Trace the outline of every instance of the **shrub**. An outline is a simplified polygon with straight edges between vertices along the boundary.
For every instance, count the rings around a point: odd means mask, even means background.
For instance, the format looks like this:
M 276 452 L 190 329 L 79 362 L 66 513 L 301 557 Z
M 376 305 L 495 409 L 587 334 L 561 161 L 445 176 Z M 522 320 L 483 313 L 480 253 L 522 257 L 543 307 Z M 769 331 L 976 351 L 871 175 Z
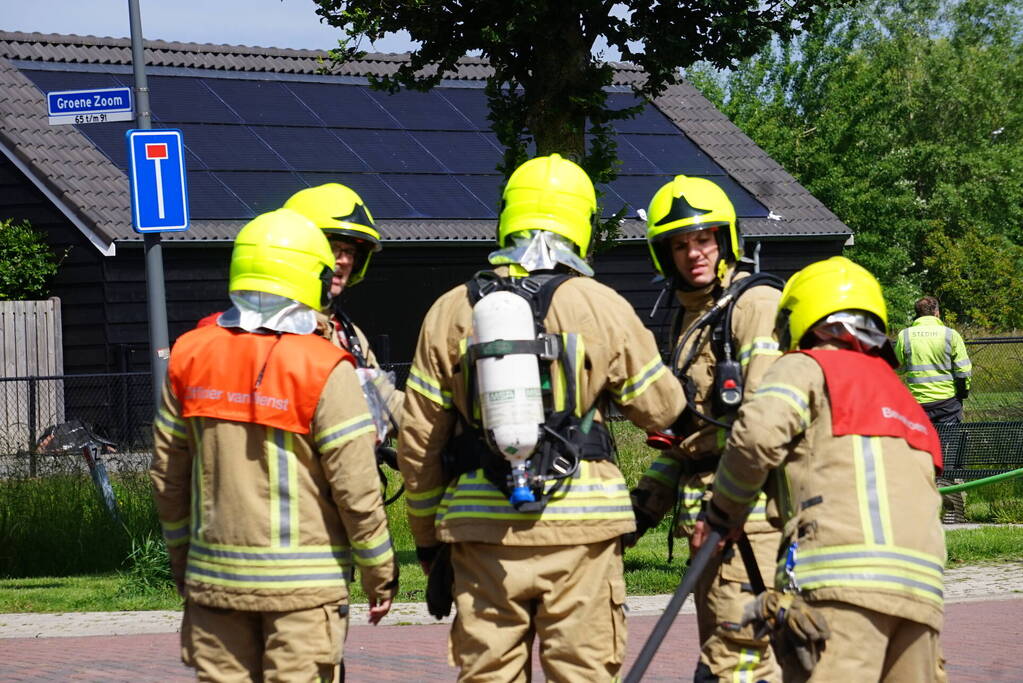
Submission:
M 49 295 L 49 282 L 56 275 L 60 261 L 46 243 L 43 235 L 32 228 L 27 222 L 15 223 L 10 219 L 0 221 L 0 300 L 30 300 L 46 299 Z

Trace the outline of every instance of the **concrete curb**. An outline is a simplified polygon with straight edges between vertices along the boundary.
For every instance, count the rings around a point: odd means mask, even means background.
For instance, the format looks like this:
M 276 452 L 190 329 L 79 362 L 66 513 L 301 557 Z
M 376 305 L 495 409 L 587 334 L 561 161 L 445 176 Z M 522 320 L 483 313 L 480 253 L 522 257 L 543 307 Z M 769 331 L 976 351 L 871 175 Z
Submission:
M 181 616 L 181 611 L 146 611 L 142 612 L 27 613 L 0 614 L 0 638 L 36 638 L 133 635 L 178 632 Z M 1003 564 L 970 566 L 945 571 L 945 603 L 997 600 L 1023 599 L 1023 561 Z M 440 622 L 429 615 L 424 603 L 397 603 L 383 622 L 384 626 L 450 623 L 451 617 Z M 634 596 L 627 599 L 629 616 L 658 616 L 670 600 L 670 595 L 651 596 Z M 366 605 L 358 604 L 351 608 L 351 625 L 358 626 L 368 623 Z M 691 598 L 682 608 L 682 614 L 691 614 L 695 611 Z

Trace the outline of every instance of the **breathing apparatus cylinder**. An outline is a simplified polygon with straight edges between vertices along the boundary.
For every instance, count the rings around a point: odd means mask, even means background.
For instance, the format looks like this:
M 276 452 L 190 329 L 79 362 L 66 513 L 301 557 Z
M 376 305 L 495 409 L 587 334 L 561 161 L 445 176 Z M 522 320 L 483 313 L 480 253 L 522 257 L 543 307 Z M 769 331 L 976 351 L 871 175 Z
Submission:
M 517 353 L 476 359 L 476 376 L 484 430 L 492 445 L 511 464 L 512 490 L 510 503 L 534 502 L 535 498 L 530 487 L 532 478 L 528 470 L 528 460 L 535 450 L 540 437 L 544 416 L 538 359 L 535 354 Z M 473 308 L 474 345 L 501 340 L 536 340 L 536 332 L 530 305 L 524 298 L 511 292 L 497 291 L 482 297 Z

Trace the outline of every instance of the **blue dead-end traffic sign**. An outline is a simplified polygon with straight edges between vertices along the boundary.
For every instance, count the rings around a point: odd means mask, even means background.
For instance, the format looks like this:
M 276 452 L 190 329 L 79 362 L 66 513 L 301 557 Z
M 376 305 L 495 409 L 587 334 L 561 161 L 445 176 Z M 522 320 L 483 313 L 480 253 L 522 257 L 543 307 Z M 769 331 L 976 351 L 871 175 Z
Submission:
M 183 139 L 181 131 L 174 129 L 160 129 L 146 130 L 134 129 L 126 132 L 128 148 L 130 190 L 133 228 L 137 233 L 187 231 L 189 223 L 187 189 L 183 149 Z

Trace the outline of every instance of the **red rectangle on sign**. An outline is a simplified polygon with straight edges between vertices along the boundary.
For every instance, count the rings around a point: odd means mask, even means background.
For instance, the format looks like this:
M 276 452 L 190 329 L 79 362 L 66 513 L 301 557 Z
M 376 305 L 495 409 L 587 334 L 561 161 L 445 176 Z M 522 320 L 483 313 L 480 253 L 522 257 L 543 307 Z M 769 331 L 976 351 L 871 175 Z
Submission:
M 145 146 L 145 155 L 147 159 L 168 159 L 168 148 L 166 143 L 147 143 Z

